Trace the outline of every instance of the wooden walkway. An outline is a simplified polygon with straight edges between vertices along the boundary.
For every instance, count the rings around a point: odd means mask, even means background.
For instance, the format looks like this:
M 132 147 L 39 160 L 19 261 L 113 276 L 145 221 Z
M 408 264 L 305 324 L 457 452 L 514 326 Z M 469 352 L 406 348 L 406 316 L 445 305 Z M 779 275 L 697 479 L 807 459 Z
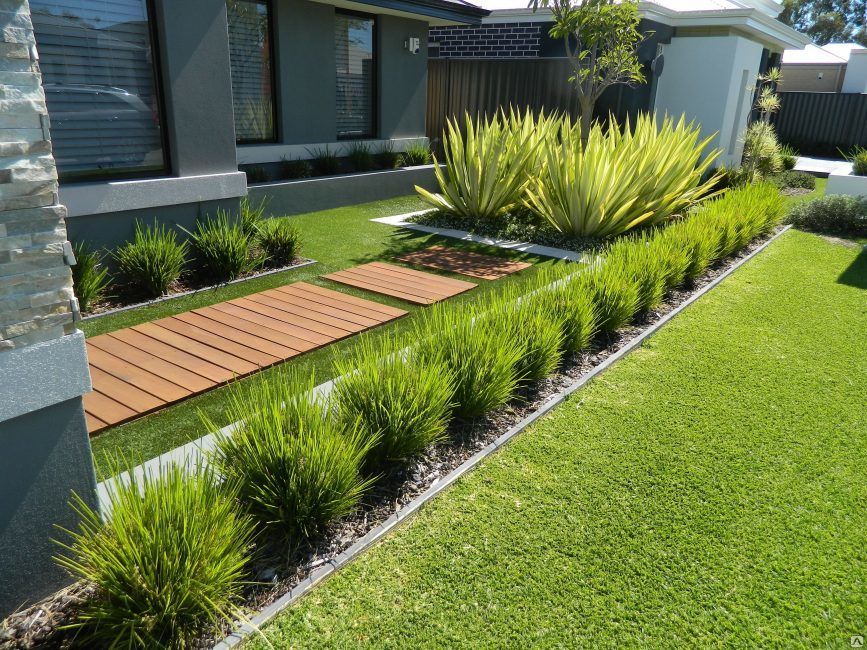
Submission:
M 401 261 L 486 280 L 495 280 L 530 267 L 530 263 L 516 261 L 494 256 L 443 246 L 433 246 L 426 249 L 412 252 L 398 257 Z
M 386 263 L 374 262 L 332 273 L 322 277 L 343 284 L 402 299 L 415 304 L 428 305 L 467 291 L 477 286 L 473 283 L 454 279 Z
M 90 434 L 131 419 L 285 360 L 403 316 L 406 311 L 302 282 L 281 287 L 87 339 L 87 348 L 94 391 L 83 397 Z

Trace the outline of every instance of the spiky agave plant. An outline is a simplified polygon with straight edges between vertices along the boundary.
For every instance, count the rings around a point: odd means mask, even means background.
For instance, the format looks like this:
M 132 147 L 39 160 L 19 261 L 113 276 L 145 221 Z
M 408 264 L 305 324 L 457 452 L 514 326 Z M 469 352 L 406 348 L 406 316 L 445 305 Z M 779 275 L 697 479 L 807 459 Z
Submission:
M 437 164 L 434 169 L 440 192 L 432 193 L 419 186 L 415 188 L 422 199 L 437 209 L 470 219 L 493 219 L 520 203 L 529 177 L 527 171 L 535 159 L 535 148 L 538 137 L 528 125 L 532 117 L 528 112 L 524 123 L 515 123 L 516 118 L 498 112 L 491 118 L 479 117 L 473 119 L 467 113 L 464 120 L 465 134 L 456 120 L 448 120 L 443 145 L 445 157 L 444 169 Z

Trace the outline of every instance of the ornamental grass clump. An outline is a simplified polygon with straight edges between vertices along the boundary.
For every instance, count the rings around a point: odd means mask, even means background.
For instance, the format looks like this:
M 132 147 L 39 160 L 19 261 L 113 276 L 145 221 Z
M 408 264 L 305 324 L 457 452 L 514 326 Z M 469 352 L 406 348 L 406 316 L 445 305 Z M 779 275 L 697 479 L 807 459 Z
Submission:
M 337 358 L 335 369 L 340 378 L 334 385 L 332 397 L 339 418 L 347 429 L 357 425 L 364 439 L 371 441 L 365 460 L 365 471 L 369 473 L 387 469 L 389 464 L 402 463 L 445 438 L 452 407 L 452 372 L 442 361 L 421 358 L 400 342 L 391 338 L 375 340 L 372 336 L 363 336 L 349 354 Z
M 614 264 L 622 267 L 626 275 L 634 282 L 638 292 L 637 301 L 637 313 L 644 313 L 656 308 L 662 303 L 666 290 L 666 268 L 663 260 L 650 245 L 650 238 L 645 235 L 638 237 L 623 238 L 610 245 L 604 254 L 606 264 Z
M 686 219 L 670 226 L 663 231 L 662 238 L 668 240 L 674 248 L 685 251 L 689 257 L 684 278 L 687 283 L 693 282 L 704 273 L 718 257 L 720 248 L 721 236 L 721 230 L 709 220 L 698 218 L 694 215 Z
M 270 266 L 279 267 L 289 265 L 297 256 L 300 245 L 300 231 L 286 219 L 273 218 L 265 220 L 259 225 L 256 231 L 256 241 L 264 256 Z
M 524 117 L 508 116 L 502 111 L 489 118 L 483 117 L 472 118 L 466 113 L 464 132 L 456 120 L 448 120 L 443 145 L 446 165 L 433 167 L 441 192 L 433 194 L 417 185 L 415 189 L 423 200 L 439 210 L 469 219 L 494 219 L 521 202 L 529 177 L 528 173 L 535 162 L 535 149 L 542 137 L 537 130 L 534 118 L 529 112 Z
M 376 440 L 363 435 L 353 423 L 337 422 L 323 399 L 313 394 L 313 380 L 303 381 L 298 373 L 284 371 L 254 383 L 251 387 L 235 390 L 229 397 L 226 412 L 229 421 L 242 423 L 231 435 L 219 434 L 210 460 L 222 476 L 237 486 L 239 502 L 253 517 L 259 528 L 281 539 L 290 552 L 304 546 L 321 533 L 328 524 L 348 514 L 355 508 L 371 481 L 362 477 L 361 470 L 368 452 Z M 205 417 L 204 422 L 209 431 L 219 428 Z
M 598 124 L 591 129 L 586 145 L 582 145 L 579 126 L 561 120 L 559 137 L 544 140 L 545 163 L 531 179 L 526 191 L 526 206 L 558 231 L 580 237 L 608 237 L 620 234 L 634 227 L 659 223 L 674 215 L 686 212 L 696 201 L 709 195 L 719 182 L 715 174 L 702 183 L 702 178 L 720 152 L 705 152 L 712 138 L 699 141 L 699 128 L 680 119 L 676 124 L 667 117 L 658 128 L 654 115 L 638 117 L 633 129 L 628 122 L 622 132 L 614 122 L 605 133 Z
M 216 218 L 199 221 L 195 231 L 186 231 L 190 238 L 190 242 L 199 272 L 206 277 L 219 281 L 231 281 L 259 267 L 264 262 L 264 258 L 252 255 L 252 246 L 256 232 L 245 232 L 244 225 L 240 220 L 230 220 L 228 214 L 219 210 Z
M 144 226 L 137 221 L 133 240 L 124 244 L 115 250 L 112 256 L 116 264 L 119 276 L 127 286 L 149 298 L 153 298 L 163 295 L 180 276 L 185 263 L 188 247 L 187 242 L 178 242 L 176 232 L 156 222 L 151 226 Z
M 202 466 L 189 476 L 179 465 L 162 466 L 158 476 L 130 474 L 129 482 L 117 482 L 110 496 L 110 508 L 103 513 L 93 509 L 82 499 L 74 494 L 71 504 L 81 521 L 76 531 L 64 531 L 72 541 L 60 543 L 65 552 L 55 560 L 74 576 L 96 586 L 95 597 L 84 602 L 72 626 L 78 629 L 86 644 L 98 647 L 189 648 L 198 636 L 219 632 L 222 622 L 241 616 L 240 605 L 253 529 L 252 521 L 237 508 L 236 493 L 231 483 L 221 483 L 212 471 Z
M 482 328 L 508 332 L 512 347 L 518 348 L 520 352 L 515 368 L 520 385 L 526 387 L 538 383 L 553 373 L 562 360 L 564 349 L 564 325 L 557 314 L 536 308 L 536 303 L 519 297 L 518 293 L 513 290 L 504 292 L 489 300 L 482 303 L 480 309 L 482 313 L 477 322 L 477 326 Z
M 652 254 L 658 258 L 663 268 L 663 276 L 666 293 L 681 286 L 685 283 L 688 271 L 692 260 L 688 247 L 678 242 L 676 237 L 668 236 L 668 229 L 654 231 L 653 236 L 647 237 L 647 243 L 652 250 Z
M 418 343 L 414 351 L 423 363 L 440 363 L 450 371 L 453 391 L 453 413 L 459 417 L 467 419 L 479 417 L 504 405 L 516 390 L 519 378 L 516 370 L 524 350 L 512 340 L 508 329 L 481 325 L 474 322 L 477 313 L 471 306 L 438 304 L 423 313 L 416 326 L 414 336 Z
M 561 349 L 564 354 L 574 354 L 587 349 L 596 331 L 597 313 L 592 294 L 584 283 L 578 282 L 578 275 L 584 270 L 583 265 L 569 264 L 562 264 L 552 269 L 547 269 L 539 273 L 536 291 L 524 297 L 532 308 L 552 315 L 560 323 L 562 332 Z
M 80 311 L 85 312 L 105 296 L 110 279 L 107 270 L 102 263 L 102 256 L 99 252 L 91 250 L 84 241 L 74 243 L 73 251 L 76 262 L 72 269 L 73 287 L 75 296 L 78 300 Z
M 578 282 L 582 285 L 582 289 L 591 293 L 598 317 L 597 324 L 599 332 L 608 335 L 613 334 L 616 330 L 630 322 L 639 309 L 639 292 L 637 282 L 630 274 L 629 268 L 619 259 L 610 260 L 602 259 L 596 261 L 579 276 Z

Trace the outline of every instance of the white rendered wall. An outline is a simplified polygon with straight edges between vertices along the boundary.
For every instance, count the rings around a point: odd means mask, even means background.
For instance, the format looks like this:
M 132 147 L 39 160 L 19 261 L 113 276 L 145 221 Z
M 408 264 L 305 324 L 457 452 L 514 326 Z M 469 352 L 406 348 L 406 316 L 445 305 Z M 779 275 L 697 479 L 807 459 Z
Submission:
M 867 93 L 867 49 L 861 50 L 853 50 L 850 54 L 849 61 L 846 70 L 841 92 L 846 93 Z
M 671 43 L 664 46 L 664 67 L 657 84 L 655 110 L 659 116 L 666 114 L 676 117 L 684 114 L 688 120 L 695 120 L 701 127 L 703 138 L 717 133 L 711 145 L 724 151 L 716 164 L 738 165 L 740 161 L 743 149 L 742 134 L 746 127 L 763 48 L 760 44 L 738 35 L 717 36 L 690 36 L 674 37 Z

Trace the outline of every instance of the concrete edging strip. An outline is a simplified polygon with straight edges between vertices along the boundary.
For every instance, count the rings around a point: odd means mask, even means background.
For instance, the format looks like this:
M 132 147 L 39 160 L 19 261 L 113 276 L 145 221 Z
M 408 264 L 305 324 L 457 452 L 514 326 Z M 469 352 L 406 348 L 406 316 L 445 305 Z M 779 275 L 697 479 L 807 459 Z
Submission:
M 494 247 L 558 259 L 578 262 L 585 259 L 584 253 L 519 241 L 500 239 L 479 235 L 456 229 L 447 229 L 417 224 L 406 220 L 409 218 L 430 212 L 429 209 L 404 214 L 370 219 L 374 222 L 438 235 L 456 239 L 489 245 Z
M 216 644 L 215 649 L 226 650 L 235 646 L 297 600 L 325 578 L 352 560 L 382 538 L 396 526 L 411 516 L 440 492 L 455 482 L 484 459 L 493 453 L 530 425 L 566 400 L 569 396 L 631 352 L 675 317 L 768 247 L 791 227 L 786 225 L 784 228 L 702 288 L 694 293 L 680 305 L 641 332 L 597 366 L 584 374 L 568 387 L 552 396 L 542 406 L 513 426 L 494 441 L 465 461 L 443 478 L 433 483 L 426 491 L 371 530 L 346 550 L 314 570 L 302 581 L 281 597 L 263 609 L 248 622 Z

